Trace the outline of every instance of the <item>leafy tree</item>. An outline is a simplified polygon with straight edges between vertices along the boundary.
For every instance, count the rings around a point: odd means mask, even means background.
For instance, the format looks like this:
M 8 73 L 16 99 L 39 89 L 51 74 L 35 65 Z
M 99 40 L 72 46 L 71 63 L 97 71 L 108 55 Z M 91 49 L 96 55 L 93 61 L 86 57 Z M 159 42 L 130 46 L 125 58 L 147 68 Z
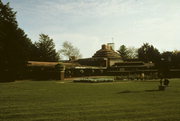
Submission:
M 151 62 L 158 63 L 160 60 L 160 51 L 159 53 L 158 49 L 154 48 L 154 46 L 152 45 L 148 45 L 150 44 L 146 43 L 142 45 L 138 50 L 138 58 L 143 61 L 146 62 L 153 61 Z
M 175 53 L 174 51 L 174 55 L 172 59 L 174 61 L 172 61 L 174 65 L 175 68 L 180 68 L 180 51 L 176 51 Z
M 77 59 L 82 57 L 81 56 L 79 49 L 73 46 L 72 43 L 71 43 L 67 41 L 66 40 L 63 44 L 63 48 L 59 51 L 61 53 L 70 60 L 73 58 Z
M 25 68 L 28 58 L 30 58 L 30 51 L 29 51 L 32 45 L 32 43 L 30 39 L 29 40 L 23 30 L 18 27 L 18 24 L 16 20 L 16 12 L 13 11 L 11 7 L 10 9 L 9 3 L 5 4 L 3 4 L 1 0 L 0 1 L 0 70 L 1 78 L 0 80 L 5 81 L 11 81 L 17 78 L 20 73 L 22 73 L 24 68 Z
M 164 59 L 169 61 L 169 62 L 174 58 L 175 54 L 175 53 L 168 51 L 166 51 L 161 54 L 161 59 Z
M 168 58 L 171 58 L 169 59 L 171 64 L 173 67 L 174 68 L 180 68 L 180 51 L 176 50 L 174 51 L 173 51 L 171 56 L 168 56 Z
M 161 59 L 162 59 L 168 62 L 170 67 L 173 68 L 180 68 L 180 51 L 174 50 L 176 51 L 166 51 L 161 54 Z
M 38 42 L 35 42 L 35 49 L 34 47 L 35 55 L 34 60 L 41 61 L 58 61 L 59 59 L 59 55 L 56 51 L 54 41 L 53 43 L 53 39 L 51 39 L 48 35 L 42 34 L 40 34 L 40 37 Z

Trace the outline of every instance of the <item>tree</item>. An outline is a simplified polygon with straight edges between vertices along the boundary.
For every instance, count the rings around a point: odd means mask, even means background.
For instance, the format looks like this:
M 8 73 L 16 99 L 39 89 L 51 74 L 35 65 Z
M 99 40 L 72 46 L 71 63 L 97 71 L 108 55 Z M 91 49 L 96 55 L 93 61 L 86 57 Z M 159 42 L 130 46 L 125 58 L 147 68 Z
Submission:
M 166 51 L 161 54 L 161 59 L 163 59 L 163 60 L 168 62 L 171 69 L 172 68 L 180 68 L 180 51 L 174 50 L 176 51 Z
M 41 61 L 58 61 L 59 59 L 59 55 L 56 51 L 54 41 L 53 43 L 53 39 L 51 39 L 48 35 L 42 34 L 39 35 L 40 37 L 38 42 L 35 42 L 35 47 L 34 49 L 36 57 L 35 55 L 34 60 Z
M 24 32 L 23 30 L 18 27 L 18 24 L 16 20 L 16 12 L 13 11 L 12 8 L 9 7 L 9 3 L 5 4 L 3 4 L 1 0 L 0 1 L 0 68 L 1 79 L 0 80 L 5 81 L 11 81 L 18 78 L 18 75 L 23 72 L 23 70 L 26 66 L 26 65 L 28 58 L 30 58 L 30 50 L 32 43 L 31 41 Z
M 137 58 L 137 49 L 133 47 L 126 47 L 125 45 L 121 45 L 118 51 L 123 60 L 130 59 L 132 59 Z
M 121 45 L 118 51 L 122 59 L 125 60 L 128 58 L 128 51 L 126 46 L 125 45 Z
M 67 41 L 65 41 L 62 46 L 64 47 L 59 51 L 61 53 L 70 60 L 73 58 L 77 59 L 82 57 L 81 56 L 79 49 L 73 46 L 72 43 L 71 43 Z
M 177 51 L 177 50 L 173 52 L 174 56 L 172 57 L 172 61 L 175 68 L 180 68 L 180 51 Z
M 161 59 L 163 59 L 169 61 L 169 62 L 174 58 L 175 54 L 175 53 L 168 51 L 164 51 L 166 52 L 161 53 Z
M 150 62 L 151 61 L 155 63 L 158 63 L 160 60 L 160 51 L 159 53 L 158 49 L 154 48 L 154 46 L 152 45 L 147 44 L 149 43 L 144 43 L 138 50 L 138 56 L 139 60 L 141 60 L 145 62 Z
M 129 47 L 127 48 L 128 54 L 128 59 L 136 59 L 138 56 L 138 49 L 134 47 Z

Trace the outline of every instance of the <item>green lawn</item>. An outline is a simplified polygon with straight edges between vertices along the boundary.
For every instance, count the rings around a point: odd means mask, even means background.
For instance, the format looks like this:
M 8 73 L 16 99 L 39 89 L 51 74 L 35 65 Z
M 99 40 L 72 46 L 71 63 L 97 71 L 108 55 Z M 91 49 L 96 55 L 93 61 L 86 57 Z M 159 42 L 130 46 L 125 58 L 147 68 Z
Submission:
M 170 86 L 164 91 L 157 91 L 159 83 L 154 81 L 144 82 L 136 82 L 130 81 L 107 83 L 60 83 L 57 81 L 22 81 L 7 83 L 0 83 L 0 121 L 180 121 L 180 79 L 170 79 Z

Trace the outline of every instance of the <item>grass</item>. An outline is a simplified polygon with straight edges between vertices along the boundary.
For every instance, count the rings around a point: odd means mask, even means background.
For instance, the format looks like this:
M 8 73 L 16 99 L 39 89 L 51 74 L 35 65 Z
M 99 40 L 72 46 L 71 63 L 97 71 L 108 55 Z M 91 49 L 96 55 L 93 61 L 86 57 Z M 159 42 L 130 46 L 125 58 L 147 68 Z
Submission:
M 138 82 L 129 81 L 106 83 L 60 83 L 57 81 L 20 81 L 8 83 L 0 83 L 0 121 L 179 121 L 180 117 L 180 79 L 170 79 L 170 86 L 164 91 L 157 91 L 159 83 L 158 81 Z

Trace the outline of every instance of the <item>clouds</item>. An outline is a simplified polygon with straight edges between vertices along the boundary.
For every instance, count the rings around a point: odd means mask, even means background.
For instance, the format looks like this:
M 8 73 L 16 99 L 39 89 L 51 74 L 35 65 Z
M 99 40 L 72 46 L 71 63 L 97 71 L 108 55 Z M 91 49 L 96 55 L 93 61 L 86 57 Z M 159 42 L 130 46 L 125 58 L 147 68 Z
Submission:
M 49 1 L 45 0 L 44 2 L 43 0 L 43 4 L 41 4 L 40 3 L 39 8 L 45 10 L 50 11 L 51 14 L 56 14 L 58 10 L 61 14 L 69 15 L 84 16 L 98 17 L 99 16 L 109 16 L 115 14 L 124 14 L 124 11 L 128 12 L 130 10 L 126 10 L 128 5 L 131 3 L 127 0 L 126 2 L 123 0 L 99 0 L 95 1 L 95 0 L 90 1 L 86 0 L 66 1 L 67 2 L 57 1 L 57 0 L 53 2 L 54 1 Z M 131 9 L 130 12 L 132 12 Z
M 144 42 L 148 42 L 154 45 L 161 50 L 171 50 L 180 48 L 179 42 L 180 40 L 179 34 L 180 28 L 180 0 L 113 0 L 48 0 L 15 0 L 4 0 L 4 2 L 9 1 L 11 6 L 18 12 L 17 19 L 21 28 L 23 28 L 32 40 L 38 40 L 38 34 L 43 33 L 47 34 L 55 40 L 56 44 L 56 48 L 59 49 L 63 41 L 67 40 L 71 42 L 80 49 L 84 57 L 88 57 L 92 56 L 95 51 L 98 50 L 103 43 L 112 42 L 112 36 L 116 45 L 116 50 L 122 44 L 130 46 L 140 47 Z

